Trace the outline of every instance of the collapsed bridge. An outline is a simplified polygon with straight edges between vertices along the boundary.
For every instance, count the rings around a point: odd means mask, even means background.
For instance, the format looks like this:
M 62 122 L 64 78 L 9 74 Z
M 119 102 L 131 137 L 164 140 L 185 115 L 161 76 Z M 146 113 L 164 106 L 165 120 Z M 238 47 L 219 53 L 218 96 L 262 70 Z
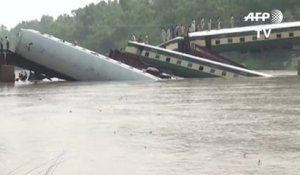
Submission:
M 105 56 L 47 34 L 43 34 L 37 31 L 28 29 L 21 29 L 18 42 L 14 51 L 8 51 L 4 54 L 0 54 L 0 65 L 9 64 L 42 74 L 49 78 L 55 77 L 70 81 L 153 81 L 165 79 L 169 79 L 173 77 L 192 78 L 210 78 L 219 77 L 224 78 L 247 77 L 269 77 L 269 75 L 247 69 L 244 66 L 218 54 L 219 52 L 236 50 L 255 49 L 262 47 L 290 47 L 299 45 L 300 37 L 300 22 L 287 23 L 237 28 L 216 30 L 199 32 L 189 34 L 187 43 L 185 38 L 179 37 L 157 46 L 153 46 L 141 43 L 133 42 L 129 42 L 125 51 L 120 51 L 116 52 L 110 57 Z M 255 28 L 271 28 L 273 31 L 270 38 L 256 38 Z
M 135 68 L 109 58 L 105 56 L 57 38 L 47 34 L 43 34 L 37 31 L 32 30 L 22 29 L 20 33 L 19 40 L 14 52 L 9 51 L 4 54 L 6 63 L 44 74 L 50 78 L 55 77 L 67 80 L 74 81 L 135 81 L 139 80 L 148 81 L 152 81 L 159 80 L 159 78 Z

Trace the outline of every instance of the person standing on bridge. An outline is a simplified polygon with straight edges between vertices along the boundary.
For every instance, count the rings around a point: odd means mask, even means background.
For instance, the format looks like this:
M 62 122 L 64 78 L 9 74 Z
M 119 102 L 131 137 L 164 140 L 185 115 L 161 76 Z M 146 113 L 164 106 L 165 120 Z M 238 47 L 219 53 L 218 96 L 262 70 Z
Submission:
M 185 33 L 185 27 L 182 23 L 179 30 L 179 36 L 183 37 Z
M 204 31 L 205 27 L 205 21 L 204 17 L 202 17 L 200 22 L 201 30 Z
M 191 26 L 190 27 L 190 31 L 189 32 L 191 33 L 196 31 L 196 20 L 193 20 Z
M 197 23 L 196 26 L 196 32 L 202 31 L 201 30 L 201 28 L 200 23 Z
M 133 34 L 132 33 L 130 40 L 132 41 L 136 41 L 136 36 Z
M 142 43 L 143 41 L 143 36 L 141 35 L 139 35 L 137 42 Z
M 178 37 L 179 35 L 180 29 L 180 25 L 178 23 L 175 28 L 175 37 Z
M 231 15 L 230 20 L 231 28 L 235 28 L 234 27 L 235 20 L 233 15 Z
M 144 43 L 146 44 L 150 44 L 149 38 L 147 34 L 144 39 Z
M 10 47 L 10 43 L 8 38 L 9 37 L 5 36 L 6 44 L 6 52 L 8 52 Z
M 209 18 L 208 23 L 208 30 L 210 31 L 212 28 L 212 18 Z
M 162 40 L 163 44 L 165 41 L 166 43 L 167 33 L 166 31 L 163 27 L 161 31 Z
M 221 17 L 218 17 L 217 20 L 217 25 L 218 29 L 221 29 Z
M 171 38 L 172 37 L 171 30 L 169 27 L 166 32 L 166 41 L 169 41 Z
M 0 54 L 3 54 L 3 38 L 1 38 L 0 43 Z

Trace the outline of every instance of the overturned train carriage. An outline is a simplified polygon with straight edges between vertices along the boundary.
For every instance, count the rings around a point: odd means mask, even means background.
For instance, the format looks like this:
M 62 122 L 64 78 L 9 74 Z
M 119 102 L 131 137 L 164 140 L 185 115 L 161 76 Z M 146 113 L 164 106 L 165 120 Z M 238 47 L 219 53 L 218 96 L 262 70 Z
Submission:
M 128 53 L 140 56 L 143 61 L 159 69 L 171 74 L 178 76 L 190 78 L 208 78 L 221 77 L 225 78 L 244 77 L 269 77 L 269 75 L 239 67 L 234 66 L 214 61 L 204 58 L 194 56 L 158 47 L 136 42 L 129 41 L 127 46 L 125 50 Z
M 114 60 L 107 57 L 91 51 L 70 43 L 47 34 L 41 34 L 40 32 L 32 30 L 22 29 L 20 33 L 20 37 L 15 50 L 15 54 L 19 55 L 30 62 L 63 75 L 63 77 L 70 77 L 69 79 L 80 81 L 121 81 L 144 80 L 159 80 L 159 78 L 127 65 Z

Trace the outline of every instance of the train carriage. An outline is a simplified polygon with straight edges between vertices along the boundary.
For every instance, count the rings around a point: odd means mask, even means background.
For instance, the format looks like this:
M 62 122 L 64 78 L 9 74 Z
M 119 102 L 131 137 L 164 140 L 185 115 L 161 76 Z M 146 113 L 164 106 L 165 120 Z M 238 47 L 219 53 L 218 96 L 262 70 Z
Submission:
M 246 27 L 225 29 L 206 31 L 190 33 L 189 37 L 191 44 L 195 44 L 199 46 L 208 48 L 216 52 L 239 51 L 257 50 L 263 48 L 267 49 L 270 48 L 291 48 L 296 45 L 300 45 L 300 22 L 292 22 L 288 23 L 264 25 L 250 26 Z M 267 34 L 271 28 L 271 32 L 269 37 L 266 37 L 263 31 L 264 29 Z M 256 36 L 258 35 L 258 30 L 260 30 L 260 37 Z
M 204 58 L 198 57 L 191 55 L 170 50 L 164 48 L 158 47 L 136 42 L 129 41 L 127 46 L 125 52 L 136 55 L 145 62 L 163 71 L 177 76 L 189 78 L 209 78 L 220 77 L 225 78 L 248 77 L 269 77 L 269 75 L 265 74 L 239 67 L 214 61 Z

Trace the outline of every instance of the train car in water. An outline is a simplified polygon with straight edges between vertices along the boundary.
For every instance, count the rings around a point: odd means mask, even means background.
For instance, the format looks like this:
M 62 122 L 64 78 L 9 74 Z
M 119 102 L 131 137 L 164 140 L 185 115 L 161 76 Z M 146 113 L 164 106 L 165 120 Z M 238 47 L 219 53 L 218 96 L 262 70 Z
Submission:
M 189 39 L 190 38 L 179 37 L 177 37 L 173 39 L 159 45 L 157 46 L 170 50 L 178 51 L 184 53 L 185 53 L 199 57 L 201 57 L 214 61 L 239 67 L 243 68 L 247 68 L 245 66 L 230 59 L 224 56 L 214 52 L 204 46 L 200 46 L 194 43 L 191 43 Z
M 269 75 L 253 71 L 247 69 L 226 64 L 199 57 L 163 48 L 149 45 L 142 43 L 135 42 L 129 41 L 127 46 L 125 52 L 135 55 L 139 56 L 143 61 L 163 71 L 177 76 L 191 78 L 209 78 L 220 77 L 225 78 L 248 77 L 269 77 Z
M 154 80 L 159 80 L 160 78 L 147 73 L 143 71 L 122 63 L 100 54 L 83 48 L 75 44 L 70 43 L 47 34 L 43 34 L 37 31 L 25 29 L 22 29 L 19 36 L 19 40 L 15 50 L 15 54 L 20 55 L 24 59 L 36 65 L 39 65 L 55 72 L 57 72 L 65 77 L 69 77 L 69 79 L 80 81 L 130 81 L 135 80 L 139 81 Z
M 291 48 L 294 46 L 300 45 L 300 22 L 290 22 L 288 23 L 261 25 L 251 26 L 245 27 L 224 29 L 198 32 L 190 33 L 189 36 L 190 42 L 201 47 L 205 47 L 219 53 L 221 52 L 234 51 L 249 51 L 262 49 L 285 48 Z M 260 31 L 260 37 L 258 37 L 258 32 L 256 31 Z M 271 36 L 265 36 L 269 34 Z

